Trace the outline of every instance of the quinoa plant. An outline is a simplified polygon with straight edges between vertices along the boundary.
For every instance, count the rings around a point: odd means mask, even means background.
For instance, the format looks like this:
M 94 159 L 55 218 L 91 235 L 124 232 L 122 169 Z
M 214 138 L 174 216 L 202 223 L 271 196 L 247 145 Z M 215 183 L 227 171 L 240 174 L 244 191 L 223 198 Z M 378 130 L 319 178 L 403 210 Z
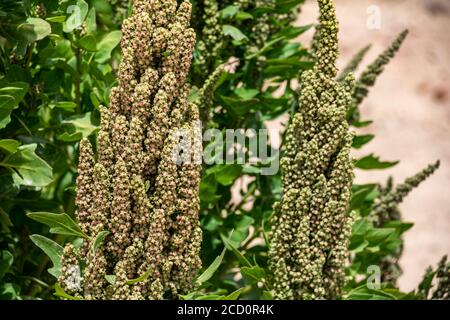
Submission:
M 173 152 L 178 142 L 172 130 L 183 127 L 193 139 L 199 115 L 198 107 L 188 101 L 188 87 L 185 83 L 196 35 L 189 27 L 191 5 L 186 1 L 177 6 L 177 1 L 134 1 L 132 15 L 122 22 L 122 59 L 118 70 L 119 85 L 111 90 L 109 109 L 101 106 L 101 123 L 96 145 L 98 157 L 95 162 L 91 144 L 88 140 L 81 140 L 77 187 L 77 218 L 80 228 L 88 237 L 79 253 L 70 243 L 64 250 L 61 275 L 58 281 L 66 293 L 90 299 L 162 299 L 166 294 L 175 295 L 189 291 L 192 286 L 192 281 L 201 265 L 199 258 L 201 235 L 198 219 L 200 169 L 193 156 L 178 166 L 173 160 Z M 86 263 L 79 288 L 74 288 L 71 279 L 73 270 L 79 267 L 78 259 Z M 99 248 L 95 247 L 100 236 L 105 237 Z M 144 275 L 144 279 L 136 283 L 129 281 Z
M 400 184 L 375 182 L 361 185 L 353 183 L 354 169 L 369 170 L 392 168 L 398 161 L 384 161 L 372 154 L 353 160 L 352 149 L 361 149 L 375 137 L 371 134 L 356 135 L 352 129 L 369 126 L 371 122 L 361 118 L 364 99 L 408 36 L 406 30 L 358 76 L 358 69 L 371 46 L 363 47 L 339 73 L 335 65 L 339 54 L 338 23 L 332 0 L 317 0 L 320 16 L 311 44 L 306 45 L 293 40 L 313 26 L 295 25 L 304 0 L 135 0 L 131 1 L 81 0 L 5 0 L 0 2 L 0 233 L 0 299 L 90 299 L 94 300 L 201 299 L 346 299 L 448 299 L 449 267 L 445 257 L 434 270 L 430 267 L 416 290 L 404 293 L 397 288 L 404 235 L 413 225 L 403 219 L 399 204 L 415 188 L 439 168 L 439 161 Z M 274 121 L 280 125 L 281 150 L 276 149 L 271 137 L 257 152 L 266 151 L 268 158 L 249 161 L 256 156 L 247 143 L 249 136 L 240 142 L 236 133 L 253 131 L 259 141 L 267 138 L 261 129 L 268 129 Z M 230 150 L 239 151 L 244 161 L 222 159 Z M 206 156 L 210 151 L 214 161 L 200 162 L 202 146 Z M 280 171 L 267 175 L 265 169 L 276 167 L 281 156 Z

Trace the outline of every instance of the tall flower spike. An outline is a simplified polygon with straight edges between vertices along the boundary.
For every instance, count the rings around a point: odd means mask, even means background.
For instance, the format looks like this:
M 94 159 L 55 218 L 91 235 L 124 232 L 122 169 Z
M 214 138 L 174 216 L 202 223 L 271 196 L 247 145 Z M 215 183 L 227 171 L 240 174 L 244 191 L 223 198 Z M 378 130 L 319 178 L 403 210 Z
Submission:
M 346 113 L 351 105 L 354 80 L 350 73 L 342 83 L 335 80 L 337 71 L 335 65 L 338 54 L 337 32 L 338 28 L 332 0 L 318 0 L 321 14 L 317 48 L 317 62 L 314 69 L 303 73 L 300 83 L 299 111 L 294 116 L 288 128 L 281 162 L 283 195 L 281 201 L 275 205 L 269 252 L 269 267 L 272 272 L 272 285 L 276 299 L 334 299 L 341 295 L 344 282 L 344 268 L 348 254 L 347 248 L 351 232 L 352 218 L 348 212 L 353 176 L 353 163 L 350 153 L 353 138 L 346 120 Z
M 403 184 L 398 185 L 393 191 L 381 196 L 378 200 L 373 209 L 372 214 L 376 218 L 378 222 L 377 224 L 381 226 L 385 222 L 391 221 L 390 214 L 403 200 L 412 190 L 418 186 L 435 172 L 440 166 L 440 160 L 435 163 L 430 165 L 426 168 L 420 172 L 413 176 L 405 180 Z
M 434 173 L 440 166 L 440 161 L 432 164 L 414 176 L 407 179 L 403 184 L 393 187 L 392 179 L 389 179 L 387 187 L 381 189 L 381 194 L 375 204 L 371 215 L 374 221 L 376 227 L 383 227 L 388 223 L 394 221 L 403 220 L 398 206 L 409 193 L 410 192 Z M 402 270 L 399 261 L 403 251 L 403 245 L 400 245 L 393 253 L 383 258 L 380 265 L 382 272 L 382 281 L 396 285 L 397 279 L 402 275 Z
M 368 94 L 370 86 L 371 87 L 375 84 L 377 77 L 383 72 L 385 67 L 395 55 L 400 48 L 405 39 L 408 34 L 408 30 L 404 30 L 395 40 L 387 50 L 386 50 L 370 65 L 366 69 L 359 78 L 356 84 L 355 90 L 353 94 L 356 106 L 360 105 L 364 99 Z
M 354 56 L 345 67 L 339 74 L 337 81 L 343 81 L 350 73 L 354 73 L 357 69 L 363 60 L 364 58 L 371 48 L 371 45 L 368 45 L 355 54 Z
M 97 139 L 97 163 L 95 163 L 90 144 L 86 139 L 81 142 L 77 202 L 79 223 L 92 240 L 83 243 L 82 258 L 85 266 L 81 291 L 86 299 L 160 299 L 187 293 L 192 287 L 195 275 L 200 267 L 199 253 L 201 240 L 198 218 L 198 193 L 201 167 L 196 164 L 178 165 L 171 156 L 178 143 L 173 133 L 179 128 L 192 127 L 190 121 L 198 121 L 198 106 L 190 105 L 188 98 L 190 87 L 185 82 L 190 66 L 196 34 L 189 26 L 191 7 L 190 1 L 162 0 L 134 0 L 133 5 L 133 14 L 123 22 L 121 43 L 122 57 L 118 74 L 118 86 L 111 89 L 109 109 L 100 106 L 101 124 Z M 116 280 L 112 285 L 106 281 L 105 275 L 114 275 Z M 138 283 L 130 284 L 129 280 L 138 278 L 144 275 L 148 277 Z M 104 237 L 103 242 L 98 246 L 99 235 Z M 193 134 L 190 128 L 187 138 L 192 138 Z
M 92 211 L 91 209 L 93 204 L 93 171 L 94 161 L 92 147 L 91 143 L 86 139 L 80 140 L 80 151 L 77 182 L 77 192 L 76 203 L 78 208 L 77 213 L 77 219 L 82 230 L 86 233 L 90 233 L 90 223 L 92 219 L 91 215 Z

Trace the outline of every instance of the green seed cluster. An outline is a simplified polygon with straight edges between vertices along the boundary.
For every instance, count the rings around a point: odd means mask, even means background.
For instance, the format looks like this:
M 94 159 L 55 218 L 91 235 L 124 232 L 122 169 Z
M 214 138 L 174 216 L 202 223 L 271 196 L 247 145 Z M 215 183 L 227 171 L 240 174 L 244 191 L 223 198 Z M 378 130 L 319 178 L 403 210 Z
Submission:
M 197 50 L 199 54 L 197 61 L 197 63 L 202 72 L 207 72 L 214 67 L 214 62 L 220 55 L 224 41 L 223 35 L 219 21 L 220 17 L 219 8 L 219 2 L 216 0 L 203 0 L 203 20 L 204 24 L 201 33 L 203 38 L 197 42 Z
M 439 263 L 437 268 L 433 269 L 430 265 L 427 270 L 423 278 L 422 282 L 419 286 L 419 292 L 423 295 L 424 299 L 431 300 L 450 300 L 450 262 L 448 262 L 448 257 L 444 256 Z
M 398 36 L 388 49 L 387 49 L 371 64 L 367 68 L 361 75 L 356 83 L 355 89 L 353 95 L 355 102 L 356 106 L 360 105 L 362 101 L 366 98 L 369 92 L 370 87 L 374 85 L 379 75 L 383 72 L 385 67 L 395 55 L 400 48 L 405 39 L 408 34 L 408 30 L 405 30 Z
M 86 138 L 80 142 L 79 174 L 77 180 L 77 218 L 81 228 L 92 240 L 84 243 L 80 253 L 86 267 L 82 270 L 83 286 L 75 293 L 87 299 L 160 299 L 185 293 L 192 289 L 194 277 L 201 266 L 199 255 L 202 236 L 198 220 L 199 198 L 201 138 L 197 131 L 199 116 L 198 107 L 188 101 L 189 87 L 185 82 L 190 66 L 196 33 L 189 27 L 191 4 L 185 0 L 178 6 L 176 0 L 135 0 L 133 4 L 133 15 L 123 21 L 121 47 L 123 56 L 118 70 L 119 85 L 111 90 L 109 109 L 101 107 L 101 124 L 97 139 L 96 160 L 90 143 Z M 178 150 L 179 138 L 174 132 L 180 128 L 193 142 L 186 151 L 195 151 L 184 156 L 183 161 L 177 163 L 174 158 L 174 150 Z M 110 232 L 100 247 L 93 251 L 94 238 L 102 231 Z M 129 281 L 144 276 L 141 281 Z
M 343 81 L 350 73 L 354 73 L 357 69 L 366 55 L 370 49 L 372 45 L 368 45 L 355 54 L 354 56 L 339 74 L 338 78 L 336 79 L 339 81 Z
M 412 177 L 408 178 L 404 183 L 394 187 L 392 178 L 389 179 L 387 185 L 380 189 L 380 195 L 376 201 L 372 212 L 372 216 L 376 227 L 383 227 L 389 222 L 402 220 L 402 216 L 398 206 L 409 193 L 410 192 L 434 173 L 439 167 L 440 163 L 436 162 L 435 164 L 431 164 L 426 168 Z M 393 253 L 383 258 L 380 265 L 382 272 L 382 282 L 390 283 L 396 285 L 398 278 L 401 276 L 402 272 L 399 261 L 403 252 L 403 245 L 400 245 Z
M 331 299 L 340 297 L 344 282 L 344 266 L 347 261 L 348 253 L 347 249 L 353 220 L 348 211 L 349 201 L 353 179 L 353 162 L 350 155 L 353 136 L 346 120 L 346 112 L 351 104 L 354 81 L 350 74 L 342 83 L 335 81 L 337 71 L 335 65 L 338 55 L 338 25 L 332 0 L 318 0 L 320 11 L 320 39 L 318 43 L 317 62 L 313 70 L 302 73 L 299 103 L 299 110 L 292 120 L 287 131 L 283 157 L 281 161 L 283 190 L 283 198 L 275 206 L 269 254 L 269 265 L 272 272 L 272 284 L 276 299 Z
M 396 186 L 393 191 L 392 182 L 388 183 L 387 189 L 382 191 L 381 195 L 375 204 L 373 209 L 372 214 L 377 220 L 376 225 L 381 226 L 390 221 L 398 220 L 398 206 L 409 193 L 434 173 L 440 166 L 439 160 L 438 162 L 431 164 L 426 168 L 415 175 L 405 180 L 405 182 Z

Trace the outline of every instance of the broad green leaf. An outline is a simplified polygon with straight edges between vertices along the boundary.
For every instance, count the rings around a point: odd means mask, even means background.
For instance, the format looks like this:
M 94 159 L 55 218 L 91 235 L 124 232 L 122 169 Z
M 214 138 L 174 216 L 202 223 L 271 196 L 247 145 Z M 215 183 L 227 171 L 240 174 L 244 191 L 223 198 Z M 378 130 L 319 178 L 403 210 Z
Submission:
M 368 135 L 364 135 L 354 136 L 352 147 L 356 149 L 360 149 L 361 148 L 366 144 L 373 140 L 375 136 L 370 134 Z
M 92 35 L 88 34 L 84 36 L 78 41 L 78 45 L 83 49 L 90 52 L 94 52 L 97 51 L 97 45 L 95 37 Z
M 113 31 L 109 33 L 98 43 L 97 48 L 98 50 L 95 56 L 95 61 L 99 63 L 104 63 L 110 59 L 111 55 L 111 54 L 114 49 L 120 42 L 121 36 L 121 32 L 119 31 Z
M 29 17 L 26 22 L 18 26 L 18 30 L 21 34 L 21 36 L 25 38 L 28 42 L 32 42 L 36 41 L 41 40 L 47 36 L 51 33 L 51 24 L 46 21 L 40 18 Z
M 83 138 L 86 138 L 98 130 L 98 126 L 93 124 L 91 118 L 91 112 L 83 114 L 70 117 L 61 122 L 69 131 L 59 135 L 57 138 L 62 141 L 68 141 L 70 142 L 77 141 Z
M 93 242 L 92 249 L 94 255 L 95 255 L 97 250 L 103 243 L 105 239 L 110 233 L 109 231 L 102 231 L 98 233 Z
M 200 285 L 204 283 L 210 279 L 220 266 L 224 257 L 226 251 L 226 247 L 225 247 L 222 252 L 202 274 L 196 279 L 196 284 Z
M 13 263 L 14 259 L 13 255 L 8 251 L 7 250 L 4 250 L 0 251 L 0 280 L 2 279 L 9 270 Z
M 389 162 L 385 161 L 380 161 L 379 157 L 376 157 L 372 154 L 370 155 L 362 158 L 356 161 L 355 166 L 355 167 L 366 170 L 379 169 L 385 169 L 390 168 L 398 164 L 398 161 Z
M 69 300 L 81 300 L 80 298 L 70 295 L 63 290 L 61 286 L 57 283 L 55 285 L 55 291 L 54 295 L 59 297 L 62 298 Z
M 300 35 L 309 30 L 314 25 L 310 24 L 308 25 L 296 27 L 295 26 L 291 26 L 284 28 L 278 33 L 277 34 L 278 36 L 282 36 L 286 38 L 287 39 L 291 39 L 295 38 Z
M 35 154 L 36 144 L 31 144 L 18 147 L 17 151 L 5 157 L 1 163 L 0 161 L 0 166 L 3 166 L 11 170 L 14 182 L 19 185 L 43 187 L 52 182 L 52 169 L 45 161 Z
M 374 185 L 367 185 L 361 188 L 355 192 L 353 192 L 351 200 L 350 205 L 349 211 L 351 211 L 361 208 L 361 207 L 367 199 L 368 197 L 373 191 L 377 189 L 377 186 L 373 184 Z
M 385 289 L 372 290 L 368 288 L 366 284 L 351 290 L 345 297 L 344 299 L 347 300 L 397 300 L 397 297 Z
M 251 111 L 252 109 L 260 104 L 260 101 L 257 99 L 242 99 L 233 97 L 221 96 L 220 97 L 220 98 L 226 106 L 230 108 L 232 112 L 236 114 L 237 116 L 241 116 Z
M 207 170 L 207 174 L 211 174 L 214 173 L 216 178 L 217 182 L 221 184 L 221 185 L 228 186 L 234 183 L 235 180 L 239 177 L 241 173 L 243 168 L 241 165 L 235 164 L 225 164 L 223 165 L 216 165 L 212 167 Z
M 243 277 L 249 281 L 249 283 L 255 283 L 263 281 L 265 277 L 265 270 L 262 268 L 258 266 L 255 266 L 251 267 L 242 267 L 240 270 Z
M 401 234 L 407 231 L 413 227 L 414 225 L 414 223 L 410 223 L 402 221 L 391 221 L 384 224 L 383 228 L 393 228 L 397 229 L 400 234 Z
M 0 141 L 0 149 L 8 153 L 12 153 L 16 152 L 19 146 L 20 146 L 20 142 L 17 141 L 12 139 L 3 139 L 1 140 Z
M 41 223 L 45 224 L 50 227 L 50 232 L 56 234 L 66 235 L 80 237 L 87 239 L 89 238 L 79 227 L 76 223 L 71 217 L 64 213 L 60 213 L 36 212 L 28 213 L 27 216 L 32 219 Z
M 247 39 L 247 36 L 244 34 L 237 28 L 233 26 L 229 25 L 223 25 L 222 27 L 224 35 L 229 36 L 233 39 L 240 42 Z
M 220 15 L 222 19 L 226 19 L 235 16 L 238 12 L 240 8 L 239 6 L 235 5 L 230 5 L 224 8 L 225 9 L 220 10 Z
M 382 242 L 387 239 L 390 235 L 396 231 L 394 228 L 374 228 L 370 230 L 369 230 L 366 236 L 367 241 L 368 241 L 372 244 L 378 244 Z
M 28 91 L 29 85 L 24 82 L 13 82 L 11 83 L 1 83 L 2 87 L 0 89 L 0 129 L 4 128 L 11 120 L 10 116 L 12 111 L 16 108 L 23 99 L 25 95 Z
M 40 235 L 35 234 L 30 236 L 30 238 L 34 244 L 42 250 L 43 250 L 45 254 L 49 257 L 53 264 L 52 268 L 48 269 L 48 272 L 56 278 L 60 277 L 61 267 L 61 259 L 63 252 L 63 248 L 58 244 L 52 240 Z
M 237 13 L 235 17 L 235 20 L 240 22 L 241 21 L 250 20 L 254 18 L 252 14 L 245 12 L 240 11 L 240 12 Z
M 248 100 L 254 98 L 259 94 L 259 90 L 254 89 L 250 89 L 242 87 L 235 90 L 234 93 L 244 100 Z
M 297 6 L 304 2 L 306 0 L 276 0 L 275 3 L 275 10 L 278 12 L 283 13 L 287 13 L 289 12 Z

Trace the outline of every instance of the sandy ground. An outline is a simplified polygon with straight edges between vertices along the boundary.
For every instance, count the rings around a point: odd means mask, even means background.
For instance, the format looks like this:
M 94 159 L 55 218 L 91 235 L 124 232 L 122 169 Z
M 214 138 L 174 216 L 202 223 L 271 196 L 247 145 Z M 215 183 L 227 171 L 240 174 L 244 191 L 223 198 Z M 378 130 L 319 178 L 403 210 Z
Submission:
M 373 47 L 365 60 L 365 64 L 372 61 L 405 28 L 410 29 L 410 35 L 401 50 L 382 75 L 361 108 L 363 119 L 371 119 L 376 122 L 362 132 L 376 134 L 376 139 L 355 155 L 365 155 L 373 152 L 381 156 L 383 160 L 401 160 L 400 164 L 393 168 L 385 171 L 357 172 L 357 182 L 385 181 L 390 174 L 399 182 L 438 159 L 442 162 L 440 170 L 432 177 L 411 193 L 401 206 L 405 219 L 416 224 L 405 238 L 405 251 L 401 263 L 404 269 L 404 274 L 400 280 L 400 285 L 403 290 L 413 290 L 420 280 L 426 267 L 430 265 L 435 265 L 444 254 L 450 254 L 450 160 L 450 0 L 335 0 L 340 24 L 341 67 L 357 51 L 364 46 L 371 43 Z M 315 1 L 308 0 L 297 23 L 301 25 L 314 22 L 317 16 L 317 7 Z M 382 27 L 371 31 L 367 26 L 367 22 L 372 16 L 368 12 L 373 13 L 379 7 Z M 311 32 L 301 39 L 303 44 L 311 37 Z

